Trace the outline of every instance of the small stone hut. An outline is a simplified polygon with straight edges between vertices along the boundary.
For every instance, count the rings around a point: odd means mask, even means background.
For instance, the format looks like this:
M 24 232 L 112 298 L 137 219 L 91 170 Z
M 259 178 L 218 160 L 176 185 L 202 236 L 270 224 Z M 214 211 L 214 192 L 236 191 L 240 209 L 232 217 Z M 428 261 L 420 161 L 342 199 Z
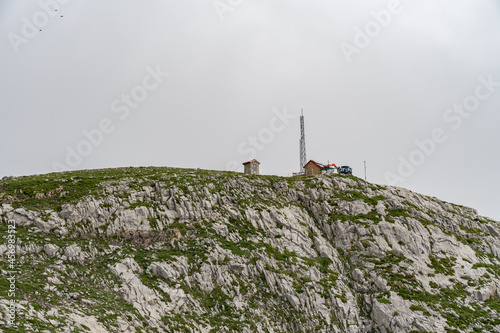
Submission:
M 260 162 L 254 159 L 243 163 L 244 167 L 244 173 L 246 174 L 255 175 L 259 175 L 259 168 Z

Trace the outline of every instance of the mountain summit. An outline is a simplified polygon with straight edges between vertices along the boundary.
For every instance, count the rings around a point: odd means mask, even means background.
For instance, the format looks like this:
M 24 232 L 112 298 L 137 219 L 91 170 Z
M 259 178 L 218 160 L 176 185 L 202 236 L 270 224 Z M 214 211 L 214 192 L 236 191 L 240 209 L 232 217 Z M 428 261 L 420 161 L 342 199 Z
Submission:
M 1 254 L 0 329 L 6 332 L 386 332 L 500 332 L 500 223 L 481 216 L 473 209 L 449 203 L 400 188 L 372 184 L 355 177 L 338 175 L 288 177 L 244 175 L 231 172 L 148 167 L 78 171 L 0 180 Z M 9 256 L 12 242 L 8 235 L 15 235 L 15 256 Z M 17 312 L 8 311 L 13 301 Z

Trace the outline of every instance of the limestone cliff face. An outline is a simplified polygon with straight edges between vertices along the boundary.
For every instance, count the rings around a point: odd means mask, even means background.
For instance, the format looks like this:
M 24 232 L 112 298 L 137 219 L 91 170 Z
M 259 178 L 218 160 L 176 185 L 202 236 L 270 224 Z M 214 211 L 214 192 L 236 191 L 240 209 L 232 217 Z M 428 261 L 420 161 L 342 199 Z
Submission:
M 0 210 L 2 235 L 6 235 L 8 219 L 17 222 L 17 270 L 18 328 L 7 327 L 8 296 L 5 288 L 0 288 L 0 328 L 7 332 L 27 331 L 66 332 L 456 332 L 500 332 L 500 223 L 480 216 L 472 209 L 448 203 L 399 188 L 374 185 L 353 177 L 338 176 L 298 177 L 248 176 L 227 172 L 163 168 L 128 168 L 64 173 L 0 180 Z M 6 286 L 9 268 L 7 260 L 1 260 L 2 286 Z M 6 259 L 8 240 L 3 237 L 0 244 L 0 254 Z

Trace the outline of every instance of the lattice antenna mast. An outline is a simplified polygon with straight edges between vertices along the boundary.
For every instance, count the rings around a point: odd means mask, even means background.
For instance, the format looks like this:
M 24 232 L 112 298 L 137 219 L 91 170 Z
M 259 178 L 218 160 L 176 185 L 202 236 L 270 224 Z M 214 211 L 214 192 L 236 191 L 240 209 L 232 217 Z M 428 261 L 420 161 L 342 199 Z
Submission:
M 302 109 L 300 120 L 300 128 L 301 132 L 300 145 L 300 171 L 302 172 L 304 171 L 304 167 L 307 162 L 306 152 L 305 135 L 304 118 L 303 114 L 303 110 Z

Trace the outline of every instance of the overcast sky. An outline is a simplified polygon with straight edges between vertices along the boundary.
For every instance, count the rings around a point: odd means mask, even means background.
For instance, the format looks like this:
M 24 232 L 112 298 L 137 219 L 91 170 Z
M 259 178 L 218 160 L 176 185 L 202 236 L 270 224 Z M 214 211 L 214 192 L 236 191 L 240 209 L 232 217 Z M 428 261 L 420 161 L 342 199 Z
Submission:
M 57 170 L 104 168 L 122 166 L 164 166 L 228 170 L 243 171 L 240 163 L 255 157 L 261 162 L 261 174 L 288 175 L 299 170 L 299 110 L 304 109 L 308 159 L 352 166 L 355 174 L 364 178 L 363 161 L 367 161 L 367 180 L 381 184 L 394 184 L 448 201 L 476 208 L 480 214 L 500 220 L 500 130 L 500 3 L 496 0 L 399 1 L 273 0 L 63 0 L 5 0 L 0 3 L 0 103 L 1 117 L 0 176 L 47 173 Z

